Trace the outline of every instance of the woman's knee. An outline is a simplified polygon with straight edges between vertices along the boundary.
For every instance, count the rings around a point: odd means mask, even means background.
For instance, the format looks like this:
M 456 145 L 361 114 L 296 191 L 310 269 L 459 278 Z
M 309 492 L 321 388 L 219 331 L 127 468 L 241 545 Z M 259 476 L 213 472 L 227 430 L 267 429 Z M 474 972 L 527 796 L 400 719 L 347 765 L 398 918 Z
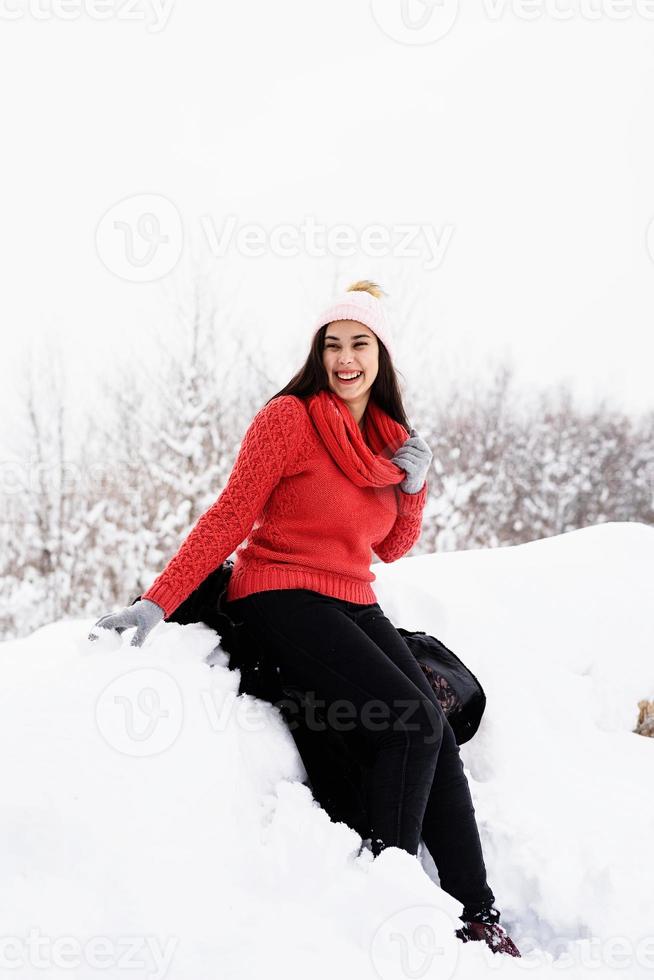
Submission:
M 394 699 L 392 705 L 392 722 L 382 736 L 382 740 L 401 740 L 413 747 L 430 747 L 437 753 L 441 745 L 444 729 L 443 717 L 439 708 L 428 699 L 418 694 L 412 697 Z
M 444 726 L 443 714 L 440 708 L 427 698 L 424 698 L 421 702 L 421 718 L 424 718 L 423 725 L 423 735 L 426 743 L 434 746 L 437 751 L 440 746 L 443 738 Z

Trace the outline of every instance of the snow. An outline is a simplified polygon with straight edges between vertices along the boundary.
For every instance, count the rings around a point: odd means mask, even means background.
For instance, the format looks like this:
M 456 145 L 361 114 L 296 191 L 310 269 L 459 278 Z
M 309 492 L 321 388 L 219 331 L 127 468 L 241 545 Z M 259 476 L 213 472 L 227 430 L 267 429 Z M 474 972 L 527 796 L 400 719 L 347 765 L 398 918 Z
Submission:
M 452 935 L 462 906 L 438 887 L 437 873 L 424 847 L 417 858 L 393 847 L 375 859 L 350 827 L 332 822 L 312 798 L 294 742 L 277 709 L 238 692 L 239 676 L 207 626 L 160 623 L 140 649 L 130 647 L 133 629 L 104 644 L 87 642 L 93 619 L 60 621 L 0 646 L 0 725 L 3 744 L 4 805 L 0 809 L 2 964 L 14 977 L 153 978 L 346 978 L 473 977 L 489 972 L 539 977 L 651 977 L 654 969 L 654 903 L 651 882 L 653 740 L 634 734 L 638 699 L 654 697 L 652 661 L 654 529 L 641 524 L 613 522 L 509 548 L 424 555 L 374 567 L 378 600 L 395 625 L 432 632 L 458 653 L 483 683 L 489 702 L 480 729 L 461 749 L 471 787 L 491 886 L 505 926 L 523 953 L 522 960 L 494 954 L 481 943 L 462 944 Z

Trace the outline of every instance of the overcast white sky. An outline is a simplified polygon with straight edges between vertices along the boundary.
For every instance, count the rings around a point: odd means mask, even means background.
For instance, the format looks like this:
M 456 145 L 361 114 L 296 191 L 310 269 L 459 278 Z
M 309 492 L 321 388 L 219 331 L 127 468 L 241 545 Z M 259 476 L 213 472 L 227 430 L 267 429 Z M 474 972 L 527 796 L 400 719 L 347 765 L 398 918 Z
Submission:
M 0 11 L 0 129 L 3 139 L 0 236 L 2 352 L 0 393 L 6 420 L 24 350 L 61 345 L 79 410 L 94 411 L 94 379 L 144 355 L 195 261 L 212 276 L 235 317 L 230 328 L 254 332 L 271 358 L 308 344 L 311 319 L 330 295 L 335 269 L 340 285 L 364 276 L 379 279 L 392 297 L 401 368 L 410 381 L 412 365 L 428 356 L 434 366 L 483 364 L 506 351 L 526 384 L 545 386 L 567 378 L 583 400 L 609 396 L 622 408 L 652 409 L 654 261 L 648 247 L 648 228 L 654 216 L 654 22 L 644 5 L 583 0 L 504 6 L 497 0 L 457 9 L 453 0 L 428 8 L 418 0 L 333 1 L 322 5 L 290 0 L 236 4 L 181 3 L 129 6 L 122 0 L 69 0 L 57 6 L 49 0 L 5 0 Z M 307 221 L 332 230 L 345 225 L 354 239 L 354 255 L 335 261 L 335 246 L 308 239 Z M 262 255 L 246 255 L 235 234 L 250 225 L 260 229 Z M 376 258 L 363 252 L 375 225 L 388 237 Z M 219 240 L 231 221 L 236 229 L 223 254 L 212 251 L 208 227 Z M 280 255 L 272 231 L 290 225 L 282 242 L 297 254 Z

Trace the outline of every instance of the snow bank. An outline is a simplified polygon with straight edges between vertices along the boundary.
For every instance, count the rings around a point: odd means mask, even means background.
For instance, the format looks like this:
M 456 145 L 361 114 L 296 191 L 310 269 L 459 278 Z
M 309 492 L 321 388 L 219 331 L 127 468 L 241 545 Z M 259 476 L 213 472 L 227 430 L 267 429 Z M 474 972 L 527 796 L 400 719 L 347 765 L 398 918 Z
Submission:
M 512 548 L 425 556 L 374 567 L 378 600 L 395 625 L 431 632 L 456 651 L 480 678 L 489 699 L 477 736 L 463 747 L 490 879 L 504 923 L 523 952 L 521 961 L 494 955 L 482 944 L 461 945 L 453 936 L 461 906 L 439 888 L 432 862 L 424 848 L 419 859 L 392 848 L 375 860 L 351 828 L 332 823 L 312 798 L 292 738 L 276 708 L 237 694 L 239 678 L 208 627 L 161 623 L 139 651 L 130 647 L 131 630 L 113 650 L 85 640 L 92 620 L 54 623 L 21 640 L 0 644 L 0 721 L 4 750 L 4 802 L 0 811 L 2 964 L 15 977 L 192 978 L 312 977 L 470 977 L 488 971 L 544 977 L 651 977 L 654 970 L 654 906 L 651 891 L 653 741 L 634 734 L 638 699 L 654 697 L 652 658 L 654 529 L 636 524 L 607 524 Z

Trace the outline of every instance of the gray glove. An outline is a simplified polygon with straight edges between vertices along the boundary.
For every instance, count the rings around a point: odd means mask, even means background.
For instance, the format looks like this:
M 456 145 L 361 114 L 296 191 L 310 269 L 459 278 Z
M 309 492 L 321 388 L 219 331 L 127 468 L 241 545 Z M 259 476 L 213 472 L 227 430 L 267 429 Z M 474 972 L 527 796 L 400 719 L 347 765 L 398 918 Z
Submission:
M 126 629 L 133 627 L 137 627 L 136 633 L 132 640 L 130 645 L 140 647 L 149 633 L 165 615 L 165 611 L 158 605 L 150 600 L 142 599 L 116 613 L 107 615 L 96 622 L 93 628 L 114 629 L 120 634 Z M 96 633 L 92 632 L 88 636 L 89 640 L 99 639 Z
M 406 471 L 407 476 L 399 485 L 400 489 L 406 493 L 412 494 L 419 492 L 422 488 L 433 457 L 431 450 L 425 441 L 418 435 L 416 430 L 412 428 L 410 436 L 396 452 L 391 461 Z

